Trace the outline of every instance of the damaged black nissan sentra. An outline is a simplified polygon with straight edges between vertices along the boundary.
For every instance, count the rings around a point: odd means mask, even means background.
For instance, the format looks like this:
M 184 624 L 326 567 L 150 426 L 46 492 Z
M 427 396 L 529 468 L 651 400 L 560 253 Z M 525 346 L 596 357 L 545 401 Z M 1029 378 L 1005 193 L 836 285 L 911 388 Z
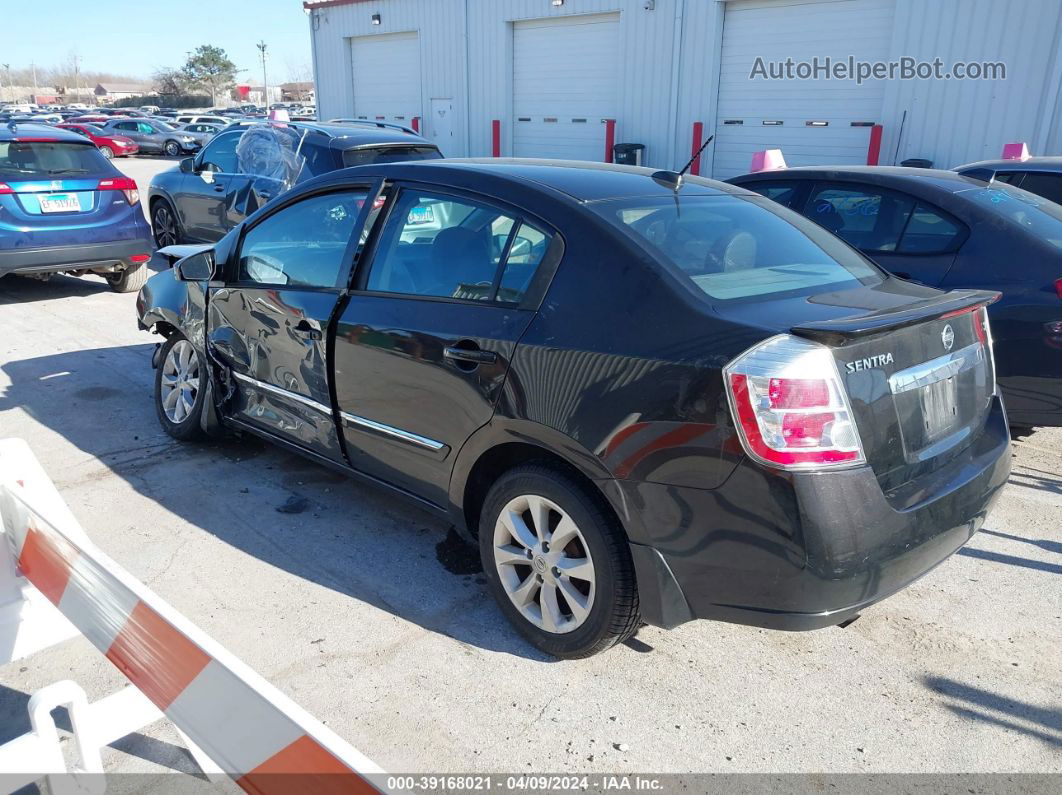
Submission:
M 820 226 L 752 192 L 710 180 L 633 168 L 561 161 L 441 161 L 348 168 L 310 181 L 245 220 L 214 246 L 164 249 L 174 267 L 151 278 L 138 298 L 139 324 L 167 337 L 155 356 L 157 416 L 168 433 L 183 440 L 226 429 L 254 433 L 331 466 L 406 494 L 477 537 L 490 588 L 506 616 L 536 647 L 561 657 L 589 656 L 630 636 L 643 621 L 668 628 L 698 617 L 797 631 L 839 624 L 919 577 L 952 554 L 978 530 L 1009 474 L 1009 435 L 996 384 L 986 307 L 998 294 L 981 291 L 941 291 L 894 279 Z

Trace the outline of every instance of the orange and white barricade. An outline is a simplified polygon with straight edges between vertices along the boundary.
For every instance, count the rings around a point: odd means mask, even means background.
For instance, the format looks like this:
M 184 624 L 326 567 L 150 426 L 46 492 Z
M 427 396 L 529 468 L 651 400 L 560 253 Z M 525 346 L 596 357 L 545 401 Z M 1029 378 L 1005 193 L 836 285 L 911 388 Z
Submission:
M 47 776 L 53 791 L 101 791 L 105 783 L 102 774 L 101 748 L 165 716 L 175 725 L 196 761 L 212 780 L 227 775 L 249 793 L 289 792 L 341 793 L 382 791 L 381 769 L 219 645 L 93 545 L 22 440 L 1 440 L 0 451 L 0 664 L 19 658 L 80 632 L 135 685 L 91 704 L 74 682 L 60 682 L 38 691 L 29 702 L 31 732 L 0 746 L 0 781 L 11 789 Z M 68 770 L 50 711 L 61 704 L 69 709 L 79 762 Z

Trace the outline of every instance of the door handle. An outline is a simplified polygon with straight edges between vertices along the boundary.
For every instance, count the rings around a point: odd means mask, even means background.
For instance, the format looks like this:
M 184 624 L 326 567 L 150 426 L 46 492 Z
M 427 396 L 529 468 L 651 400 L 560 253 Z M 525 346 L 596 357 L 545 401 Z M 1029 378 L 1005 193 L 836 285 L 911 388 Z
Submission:
M 496 362 L 498 357 L 495 352 L 482 350 L 477 348 L 472 349 L 452 346 L 446 346 L 443 352 L 444 357 L 458 362 L 467 363 L 471 363 L 475 365 L 482 364 L 491 364 Z
M 225 186 L 224 184 L 220 184 L 215 182 L 214 187 L 214 191 L 217 192 L 224 192 L 225 190 Z
M 315 321 L 311 321 L 307 319 L 302 319 L 299 323 L 294 326 L 293 330 L 297 333 L 311 340 L 318 340 L 322 339 L 322 332 L 319 324 Z

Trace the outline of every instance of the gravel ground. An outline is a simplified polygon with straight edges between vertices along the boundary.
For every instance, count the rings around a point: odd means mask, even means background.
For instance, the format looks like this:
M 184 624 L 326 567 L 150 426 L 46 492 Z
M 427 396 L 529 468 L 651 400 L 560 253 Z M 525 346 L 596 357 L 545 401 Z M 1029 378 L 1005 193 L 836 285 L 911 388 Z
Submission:
M 474 570 L 474 554 L 455 545 L 446 525 L 410 505 L 252 439 L 189 446 L 176 443 L 159 430 L 151 400 L 153 336 L 136 330 L 133 296 L 112 294 L 101 279 L 57 277 L 47 283 L 9 278 L 0 283 L 0 435 L 26 438 L 89 533 L 105 551 L 210 634 L 387 770 L 491 772 L 1062 772 L 1062 429 L 1042 429 L 1014 446 L 1014 473 L 985 529 L 961 552 L 908 589 L 871 609 L 848 628 L 791 634 L 699 621 L 670 632 L 645 627 L 631 643 L 587 661 L 558 662 L 545 659 L 510 632 Z M 60 679 L 75 679 L 95 700 L 122 685 L 121 676 L 80 637 L 0 669 L 0 743 L 28 730 L 25 702 L 36 689 Z M 107 750 L 107 769 L 128 772 L 194 769 L 170 726 L 161 722 Z M 141 158 L 115 162 L 146 187 L 151 173 L 174 162 Z M 275 509 L 293 497 L 305 499 L 305 511 L 288 515 Z

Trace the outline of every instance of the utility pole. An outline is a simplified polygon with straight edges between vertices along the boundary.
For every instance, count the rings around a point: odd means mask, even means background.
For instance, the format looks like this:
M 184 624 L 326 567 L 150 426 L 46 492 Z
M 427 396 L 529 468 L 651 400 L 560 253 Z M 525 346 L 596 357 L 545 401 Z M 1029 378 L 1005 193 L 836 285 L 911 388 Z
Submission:
M 33 84 L 34 94 L 34 101 L 36 101 L 36 96 L 39 92 L 37 80 L 37 75 L 36 71 L 35 62 L 31 62 L 31 67 Z
M 2 64 L 6 73 L 8 77 L 7 83 L 10 84 L 10 64 Z M 4 99 L 3 98 L 3 89 L 4 85 L 3 81 L 0 81 L 0 100 Z
M 80 93 L 79 70 L 79 58 L 75 53 L 73 56 L 73 61 L 75 77 L 75 92 L 76 102 L 80 103 Z
M 256 45 L 260 52 L 262 65 L 263 83 L 263 105 L 268 112 L 269 104 L 268 85 L 266 71 L 266 56 L 267 44 L 262 40 Z

